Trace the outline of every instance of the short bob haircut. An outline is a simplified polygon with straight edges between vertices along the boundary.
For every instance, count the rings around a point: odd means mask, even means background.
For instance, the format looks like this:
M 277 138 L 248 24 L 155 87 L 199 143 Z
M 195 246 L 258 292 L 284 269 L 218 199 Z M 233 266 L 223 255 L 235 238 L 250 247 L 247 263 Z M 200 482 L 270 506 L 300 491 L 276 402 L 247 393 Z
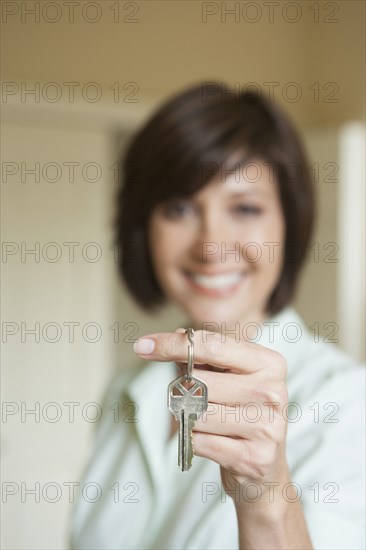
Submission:
M 240 167 L 254 158 L 270 164 L 274 179 L 278 186 L 286 230 L 283 257 L 283 267 L 277 284 L 267 302 L 266 313 L 273 315 L 285 307 L 293 297 L 300 269 L 306 256 L 313 229 L 315 214 L 314 188 L 304 148 L 295 128 L 281 109 L 261 94 L 247 90 L 239 93 L 222 82 L 201 82 L 186 89 L 163 104 L 134 136 L 120 160 L 120 180 L 116 198 L 116 213 L 114 221 L 114 245 L 118 250 L 118 271 L 137 304 L 150 313 L 168 301 L 155 276 L 148 246 L 147 231 L 149 216 L 157 205 L 170 199 L 186 197 L 196 193 L 215 177 L 220 175 L 220 170 L 233 155 L 241 154 Z

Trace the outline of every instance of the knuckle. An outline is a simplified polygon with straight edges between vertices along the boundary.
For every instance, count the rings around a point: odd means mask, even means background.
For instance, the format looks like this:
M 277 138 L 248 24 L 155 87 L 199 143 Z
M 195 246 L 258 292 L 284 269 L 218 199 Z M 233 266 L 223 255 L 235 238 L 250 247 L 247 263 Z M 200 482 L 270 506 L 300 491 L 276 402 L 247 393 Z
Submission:
M 251 461 L 251 466 L 257 477 L 264 478 L 268 474 L 269 470 L 276 458 L 277 443 L 270 443 L 257 445 L 255 449 L 252 454 Z
M 282 403 L 285 398 L 287 393 L 285 385 L 281 382 L 275 381 L 267 381 L 262 382 L 260 386 L 256 389 L 254 391 L 256 397 L 260 403 Z
M 287 401 L 287 389 L 285 384 L 281 382 L 275 381 L 268 390 L 269 397 L 275 402 L 282 403 L 286 403 Z
M 282 377 L 286 377 L 287 373 L 287 362 L 285 358 L 282 354 L 275 350 L 270 349 L 266 349 L 263 355 L 263 362 L 270 368 L 275 370 Z
M 176 353 L 175 354 L 176 346 L 176 340 L 173 338 L 166 338 L 161 342 L 160 346 L 160 350 L 159 350 L 163 356 L 169 358 L 173 357 Z
M 288 403 L 288 392 L 286 386 L 283 384 L 281 388 L 279 388 L 278 393 L 280 403 L 284 404 Z
M 284 356 L 278 352 L 274 352 L 276 353 L 276 365 L 277 369 L 282 376 L 282 377 L 286 378 L 287 374 L 287 369 L 288 367 L 287 362 Z
M 244 446 L 240 446 L 238 450 L 233 457 L 232 470 L 237 473 L 240 474 L 247 471 L 248 467 L 248 458 L 246 450 Z
M 262 399 L 266 402 L 274 403 L 275 402 L 279 402 L 279 391 L 278 393 L 276 386 L 275 388 L 275 384 L 271 384 L 269 383 L 267 384 L 261 388 L 261 393 Z
M 267 393 L 263 384 L 259 386 L 253 387 L 251 392 L 253 397 L 254 402 L 261 404 L 267 401 L 269 401 Z
M 267 440 L 275 440 L 276 434 L 276 428 L 273 423 L 264 422 L 261 426 L 259 431 L 263 438 Z
M 211 357 L 220 357 L 222 354 L 222 344 L 220 336 L 216 334 L 212 335 L 211 334 L 204 345 L 203 345 L 205 350 L 209 355 Z

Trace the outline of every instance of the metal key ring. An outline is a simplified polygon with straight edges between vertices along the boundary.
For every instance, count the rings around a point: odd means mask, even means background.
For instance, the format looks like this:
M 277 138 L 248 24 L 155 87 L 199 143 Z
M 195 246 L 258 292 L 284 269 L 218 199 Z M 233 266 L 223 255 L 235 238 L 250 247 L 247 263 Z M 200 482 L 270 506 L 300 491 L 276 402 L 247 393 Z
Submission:
M 192 374 L 194 363 L 194 330 L 193 328 L 189 328 L 184 331 L 188 334 L 188 338 L 190 343 L 188 346 L 188 359 L 186 376 L 188 382 L 191 382 L 192 378 Z

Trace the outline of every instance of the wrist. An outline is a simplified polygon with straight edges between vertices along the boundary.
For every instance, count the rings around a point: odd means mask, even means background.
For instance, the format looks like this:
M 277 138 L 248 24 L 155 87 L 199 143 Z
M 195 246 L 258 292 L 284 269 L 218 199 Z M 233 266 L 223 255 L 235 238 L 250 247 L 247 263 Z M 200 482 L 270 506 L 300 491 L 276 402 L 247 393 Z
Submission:
M 290 510 L 292 510 L 297 501 L 298 497 L 296 490 L 296 486 L 287 478 L 279 482 L 265 482 L 256 484 L 252 491 L 246 490 L 244 495 L 244 487 L 239 494 L 239 498 L 234 499 L 237 515 L 246 518 L 251 517 L 263 524 L 276 525 L 286 522 Z
M 248 521 L 248 519 L 253 520 L 257 523 L 271 527 L 276 526 L 286 523 L 291 504 L 293 507 L 295 503 L 286 502 L 282 497 L 272 500 L 264 499 L 264 495 L 258 502 L 248 501 L 244 502 L 244 501 L 235 502 L 235 506 L 238 519 L 242 518 Z

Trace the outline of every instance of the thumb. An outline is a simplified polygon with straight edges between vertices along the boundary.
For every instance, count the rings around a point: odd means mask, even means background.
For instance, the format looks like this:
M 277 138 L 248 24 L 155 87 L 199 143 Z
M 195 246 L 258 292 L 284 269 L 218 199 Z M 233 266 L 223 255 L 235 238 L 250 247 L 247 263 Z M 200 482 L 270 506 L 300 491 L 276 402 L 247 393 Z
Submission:
M 184 328 L 178 328 L 173 332 L 178 333 L 185 333 L 186 331 L 186 329 Z
M 181 362 L 175 362 L 179 370 L 181 375 L 185 374 L 186 370 L 186 367 L 187 363 Z M 186 329 L 184 328 L 178 328 L 173 332 L 177 333 L 181 333 L 182 334 L 186 332 Z M 188 361 L 188 357 L 187 355 L 187 359 Z

